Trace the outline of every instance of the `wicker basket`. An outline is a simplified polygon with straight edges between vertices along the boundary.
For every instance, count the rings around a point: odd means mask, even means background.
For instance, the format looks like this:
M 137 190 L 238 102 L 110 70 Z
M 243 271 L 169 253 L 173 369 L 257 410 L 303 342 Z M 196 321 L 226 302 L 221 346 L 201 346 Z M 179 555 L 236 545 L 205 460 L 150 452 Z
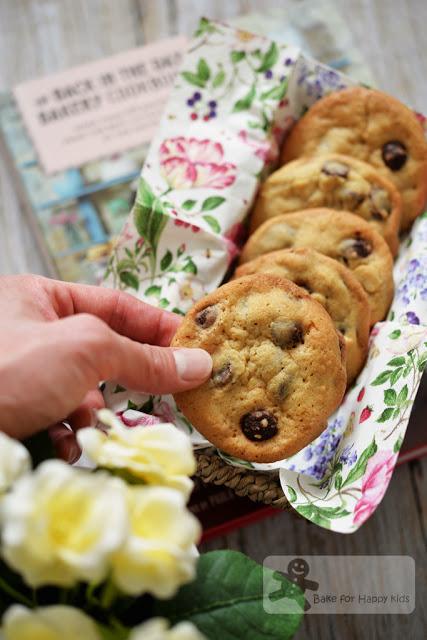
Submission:
M 211 483 L 217 485 L 223 485 L 230 488 L 239 496 L 248 498 L 256 502 L 260 502 L 283 510 L 290 509 L 290 505 L 281 488 L 278 472 L 264 473 L 251 471 L 229 465 L 223 459 L 219 457 L 214 448 L 210 448 L 195 452 L 197 463 L 197 476 L 205 483 Z

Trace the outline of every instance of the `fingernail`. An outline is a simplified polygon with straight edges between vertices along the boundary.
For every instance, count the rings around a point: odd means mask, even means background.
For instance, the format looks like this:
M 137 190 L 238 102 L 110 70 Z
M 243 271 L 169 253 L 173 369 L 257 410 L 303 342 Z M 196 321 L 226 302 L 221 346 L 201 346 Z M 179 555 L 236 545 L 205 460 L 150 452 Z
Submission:
M 212 358 L 206 351 L 196 348 L 184 348 L 175 350 L 173 354 L 178 375 L 183 381 L 188 382 L 205 380 L 209 375 L 212 369 Z

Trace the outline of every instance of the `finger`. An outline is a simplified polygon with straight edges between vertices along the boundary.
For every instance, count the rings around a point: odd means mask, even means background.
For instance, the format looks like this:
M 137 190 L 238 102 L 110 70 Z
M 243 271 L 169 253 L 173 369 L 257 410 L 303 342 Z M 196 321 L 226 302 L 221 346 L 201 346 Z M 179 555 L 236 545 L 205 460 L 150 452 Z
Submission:
M 57 454 L 60 458 L 71 464 L 77 462 L 81 455 L 81 450 L 77 442 L 74 432 L 64 424 L 60 423 L 49 427 L 48 432 Z
M 181 391 L 198 386 L 209 377 L 212 367 L 212 360 L 209 354 L 201 349 L 178 349 L 140 344 L 114 332 L 103 322 L 91 315 L 80 314 L 51 323 L 50 335 L 62 349 L 66 349 L 65 359 L 78 373 L 79 379 L 93 389 L 99 380 L 112 379 L 131 389 L 157 394 L 170 393 Z M 68 337 L 65 344 L 59 339 L 64 335 Z
M 59 317 L 63 317 L 81 313 L 89 313 L 96 316 L 105 322 L 115 331 L 136 341 L 163 346 L 168 346 L 182 320 L 178 315 L 142 302 L 127 293 L 101 287 L 60 282 L 48 279 L 46 285 L 49 289 Z
M 87 393 L 83 400 L 77 409 L 76 409 L 68 416 L 66 420 L 74 431 L 86 427 L 91 426 L 95 423 L 94 416 L 94 412 L 105 407 L 104 399 L 102 393 L 97 389 L 93 389 Z

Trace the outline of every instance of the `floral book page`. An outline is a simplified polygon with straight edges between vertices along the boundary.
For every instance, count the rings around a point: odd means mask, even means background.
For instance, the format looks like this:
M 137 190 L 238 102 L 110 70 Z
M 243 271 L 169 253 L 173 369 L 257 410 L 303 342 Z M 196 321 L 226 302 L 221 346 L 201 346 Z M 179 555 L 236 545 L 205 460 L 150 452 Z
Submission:
M 304 55 L 297 49 L 203 18 L 188 51 L 142 171 L 136 202 L 110 258 L 105 285 L 122 289 L 151 304 L 183 314 L 202 296 L 220 285 L 239 250 L 244 222 L 256 194 L 258 184 L 273 167 L 285 133 L 313 102 L 329 93 L 357 83 Z M 298 513 L 320 526 L 345 533 L 353 532 L 372 514 L 383 497 L 393 472 L 427 356 L 427 215 L 421 216 L 402 245 L 394 273 L 396 293 L 387 321 L 377 324 L 372 331 L 367 364 L 321 436 L 293 457 L 267 465 L 239 460 L 217 451 L 230 464 L 279 474 L 284 493 Z M 154 397 L 131 392 L 110 382 L 105 389 L 106 404 L 128 425 L 172 422 L 190 435 L 195 448 L 211 446 L 178 411 L 171 396 Z

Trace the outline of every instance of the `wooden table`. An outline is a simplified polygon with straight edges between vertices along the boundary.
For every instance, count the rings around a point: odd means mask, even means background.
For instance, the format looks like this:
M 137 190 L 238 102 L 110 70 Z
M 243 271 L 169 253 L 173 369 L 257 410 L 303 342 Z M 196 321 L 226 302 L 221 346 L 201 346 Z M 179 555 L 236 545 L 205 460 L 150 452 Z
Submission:
M 258 10 L 281 3 L 268 1 L 208 0 L 0 0 L 0 91 L 18 82 L 110 54 L 175 33 L 191 33 L 200 15 L 226 19 L 245 11 Z M 242 550 L 260 562 L 269 554 L 385 554 L 410 555 L 415 559 L 417 575 L 417 609 L 412 616 L 307 616 L 297 637 L 323 639 L 425 638 L 427 623 L 427 577 L 425 557 L 427 538 L 427 511 L 424 504 L 427 491 L 427 460 L 406 465 L 396 471 L 384 501 L 374 516 L 355 534 L 347 536 L 328 532 L 285 513 L 245 528 L 205 545 L 205 549 L 225 547 Z M 348 20 L 358 46 L 371 65 L 380 86 L 427 114 L 427 63 L 425 26 L 427 22 L 427 0 L 341 0 L 337 7 Z M 0 273 L 43 272 L 43 264 L 24 219 L 6 169 L 0 159 Z M 427 394 L 425 385 L 417 400 L 416 419 L 426 423 Z

